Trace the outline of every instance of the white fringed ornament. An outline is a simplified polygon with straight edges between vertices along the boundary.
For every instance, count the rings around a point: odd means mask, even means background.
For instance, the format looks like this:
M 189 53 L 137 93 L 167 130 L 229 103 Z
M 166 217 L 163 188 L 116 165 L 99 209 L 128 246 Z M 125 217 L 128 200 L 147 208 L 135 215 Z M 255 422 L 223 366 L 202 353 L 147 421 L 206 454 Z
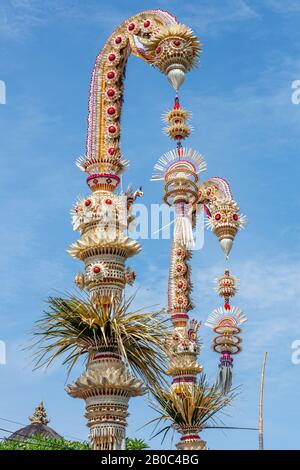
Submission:
M 192 248 L 194 245 L 194 241 L 192 223 L 192 217 L 189 205 L 184 203 L 180 203 L 175 205 L 175 210 L 176 216 L 174 224 L 174 241 L 183 244 L 187 248 Z
M 125 439 L 125 426 L 121 426 L 120 424 L 114 424 L 100 423 L 102 424 L 95 427 L 91 427 L 90 434 L 90 438 L 94 450 L 121 450 L 123 442 Z

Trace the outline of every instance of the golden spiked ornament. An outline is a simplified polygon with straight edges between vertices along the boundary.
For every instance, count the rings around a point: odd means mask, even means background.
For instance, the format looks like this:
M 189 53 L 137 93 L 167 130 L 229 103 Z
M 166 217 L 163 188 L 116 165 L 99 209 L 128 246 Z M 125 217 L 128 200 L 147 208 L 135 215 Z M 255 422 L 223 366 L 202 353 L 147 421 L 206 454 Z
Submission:
M 161 72 L 167 75 L 168 79 L 175 90 L 178 91 L 185 78 L 185 73 L 197 65 L 201 49 L 201 45 L 197 37 L 190 28 L 182 24 L 175 24 L 161 29 L 152 35 L 151 39 L 146 46 L 147 57 Z

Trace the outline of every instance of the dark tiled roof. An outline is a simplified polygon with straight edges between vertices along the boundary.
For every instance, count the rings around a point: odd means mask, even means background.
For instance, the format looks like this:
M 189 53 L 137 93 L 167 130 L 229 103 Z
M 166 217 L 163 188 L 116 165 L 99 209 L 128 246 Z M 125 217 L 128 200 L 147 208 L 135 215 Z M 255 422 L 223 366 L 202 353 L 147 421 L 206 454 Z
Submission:
M 9 439 L 12 440 L 22 440 L 30 438 L 37 435 L 40 435 L 48 437 L 56 438 L 60 438 L 63 436 L 61 436 L 55 431 L 50 427 L 46 425 L 38 423 L 34 423 L 24 427 L 10 435 Z
M 49 420 L 47 416 L 45 408 L 42 400 L 36 408 L 33 415 L 29 419 L 32 423 L 20 429 L 13 433 L 8 439 L 15 440 L 23 440 L 31 438 L 31 437 L 39 435 L 47 437 L 57 438 L 61 438 L 62 436 L 55 432 L 52 428 L 48 426 Z

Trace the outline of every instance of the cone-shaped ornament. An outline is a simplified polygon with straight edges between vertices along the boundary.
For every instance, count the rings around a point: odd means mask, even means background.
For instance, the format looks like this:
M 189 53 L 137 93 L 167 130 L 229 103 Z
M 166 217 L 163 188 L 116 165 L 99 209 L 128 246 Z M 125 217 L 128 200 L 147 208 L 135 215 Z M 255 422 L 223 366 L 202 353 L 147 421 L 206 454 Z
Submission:
M 176 65 L 168 71 L 167 76 L 170 83 L 177 93 L 179 89 L 183 83 L 185 78 L 185 73 L 183 67 L 178 64 L 179 65 Z
M 226 258 L 228 258 L 233 244 L 233 239 L 229 238 L 224 238 L 220 240 L 220 244 L 224 254 Z

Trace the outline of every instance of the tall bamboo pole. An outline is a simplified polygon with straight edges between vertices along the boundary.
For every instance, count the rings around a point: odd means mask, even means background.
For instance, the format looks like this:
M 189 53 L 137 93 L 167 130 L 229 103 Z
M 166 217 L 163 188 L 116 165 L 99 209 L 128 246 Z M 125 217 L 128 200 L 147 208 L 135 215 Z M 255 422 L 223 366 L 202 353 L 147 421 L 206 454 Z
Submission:
M 264 389 L 265 369 L 267 356 L 267 352 L 265 352 L 263 358 L 262 370 L 261 375 L 260 395 L 259 408 L 259 450 L 264 450 L 263 435 L 263 407 Z

